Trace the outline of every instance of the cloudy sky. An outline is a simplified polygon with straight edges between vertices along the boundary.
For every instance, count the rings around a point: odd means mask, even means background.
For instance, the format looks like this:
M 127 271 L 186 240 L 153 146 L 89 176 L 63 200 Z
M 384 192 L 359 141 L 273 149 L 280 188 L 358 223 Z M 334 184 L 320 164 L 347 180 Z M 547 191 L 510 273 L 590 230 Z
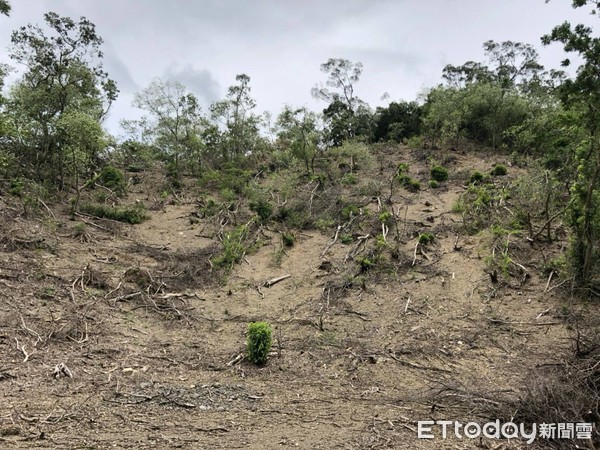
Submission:
M 305 105 L 316 110 L 324 106 L 309 96 L 311 87 L 327 78 L 318 67 L 330 57 L 343 58 L 364 64 L 364 71 L 355 93 L 374 107 L 389 103 L 380 99 L 386 91 L 392 100 L 413 100 L 423 89 L 440 82 L 442 68 L 447 64 L 461 64 L 469 60 L 483 61 L 482 43 L 490 39 L 497 41 L 510 40 L 531 43 L 539 49 L 542 63 L 548 67 L 557 67 L 564 56 L 558 45 L 542 49 L 539 37 L 566 20 L 596 25 L 600 19 L 591 17 L 586 9 L 572 10 L 570 0 L 461 0 L 116 0 L 11 0 L 13 10 L 9 18 L 0 15 L 0 61 L 9 62 L 7 55 L 11 30 L 28 23 L 43 23 L 43 12 L 52 11 L 74 18 L 84 16 L 96 24 L 98 33 L 104 40 L 105 66 L 111 77 L 117 81 L 121 94 L 108 119 L 107 128 L 117 135 L 119 119 L 136 117 L 139 113 L 131 107 L 132 94 L 148 85 L 154 77 L 177 79 L 198 96 L 206 108 L 211 102 L 224 96 L 228 86 L 234 83 L 236 74 L 245 73 L 251 77 L 251 87 L 260 111 L 268 110 L 277 115 L 284 104 Z

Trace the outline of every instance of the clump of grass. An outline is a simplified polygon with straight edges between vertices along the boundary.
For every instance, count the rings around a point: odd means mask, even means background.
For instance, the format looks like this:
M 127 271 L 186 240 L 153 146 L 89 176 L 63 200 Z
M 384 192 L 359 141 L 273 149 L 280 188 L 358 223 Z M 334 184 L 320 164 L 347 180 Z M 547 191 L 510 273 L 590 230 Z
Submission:
M 375 261 L 371 258 L 365 257 L 358 257 L 357 256 L 356 261 L 359 265 L 362 272 L 372 269 L 375 265 Z
M 341 182 L 342 184 L 347 185 L 354 185 L 358 183 L 358 178 L 355 174 L 351 173 L 348 173 L 342 177 Z
M 257 214 L 261 220 L 263 222 L 267 221 L 271 216 L 273 211 L 273 206 L 268 202 L 263 200 L 259 200 L 254 202 L 250 202 L 249 206 L 251 210 Z
M 429 180 L 428 185 L 430 188 L 435 189 L 439 187 L 439 182 L 433 179 L 431 180 Z
M 354 240 L 353 236 L 349 234 L 344 234 L 340 236 L 340 242 L 345 245 L 347 245 L 351 244 Z
M 145 212 L 143 206 L 139 205 L 132 207 L 115 207 L 98 204 L 83 204 L 80 208 L 82 212 L 100 218 L 105 218 L 126 223 L 135 224 L 139 224 L 148 219 L 149 217 Z
M 410 176 L 406 175 L 402 175 L 398 177 L 398 179 L 401 185 L 406 189 L 411 192 L 416 192 L 420 190 L 420 182 L 417 180 L 412 179 Z
M 485 177 L 485 176 L 482 172 L 478 171 L 473 171 L 470 176 L 469 181 L 472 184 L 478 184 L 484 181 Z
M 440 165 L 434 165 L 431 169 L 430 171 L 431 179 L 436 181 L 439 182 L 443 182 L 448 180 L 448 170 L 442 166 Z
M 283 245 L 287 247 L 291 247 L 295 244 L 296 238 L 294 234 L 290 232 L 286 232 L 282 233 L 282 241 Z
M 225 234 L 223 238 L 223 251 L 211 260 L 213 265 L 219 268 L 232 268 L 234 264 L 240 261 L 243 257 L 247 249 L 244 242 L 248 234 L 248 225 L 243 225 L 230 232 Z
M 506 166 L 505 166 L 501 164 L 496 164 L 492 170 L 491 169 L 490 174 L 493 176 L 503 176 L 507 175 L 508 172 Z
M 404 163 L 400 163 L 397 168 L 396 177 L 398 181 L 403 187 L 412 192 L 416 192 L 420 189 L 420 185 L 419 181 L 412 179 L 408 174 L 409 168 L 408 164 Z
M 420 233 L 419 236 L 418 241 L 419 239 L 419 244 L 425 246 L 431 243 L 434 239 L 434 235 L 431 233 Z

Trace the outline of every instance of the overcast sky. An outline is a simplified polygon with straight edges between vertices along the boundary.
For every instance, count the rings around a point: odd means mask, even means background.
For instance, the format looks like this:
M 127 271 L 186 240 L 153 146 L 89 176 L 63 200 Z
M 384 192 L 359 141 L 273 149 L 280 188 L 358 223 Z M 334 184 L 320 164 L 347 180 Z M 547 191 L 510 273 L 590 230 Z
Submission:
M 587 9 L 572 10 L 570 0 L 468 0 L 137 0 L 10 0 L 13 8 L 10 18 L 0 16 L 0 49 L 8 49 L 11 30 L 28 23 L 43 23 L 43 12 L 53 11 L 76 19 L 83 15 L 96 24 L 98 33 L 104 39 L 105 67 L 122 92 L 107 121 L 107 128 L 117 135 L 119 119 L 136 117 L 138 113 L 131 107 L 132 94 L 148 85 L 154 76 L 179 80 L 199 97 L 205 108 L 214 100 L 222 98 L 239 73 L 248 73 L 259 111 L 268 110 L 277 115 L 285 103 L 321 110 L 325 106 L 310 97 L 310 87 L 327 79 L 318 67 L 329 58 L 344 58 L 364 64 L 364 72 L 354 92 L 373 107 L 386 104 L 391 100 L 413 100 L 424 89 L 440 82 L 442 69 L 447 64 L 459 65 L 469 60 L 483 61 L 482 43 L 490 39 L 497 41 L 510 40 L 531 43 L 539 49 L 542 63 L 548 68 L 557 67 L 564 56 L 558 44 L 542 49 L 540 37 L 565 20 L 595 25 L 599 19 L 590 17 Z M 0 61 L 9 62 L 6 51 L 0 50 Z M 386 91 L 391 99 L 380 101 Z

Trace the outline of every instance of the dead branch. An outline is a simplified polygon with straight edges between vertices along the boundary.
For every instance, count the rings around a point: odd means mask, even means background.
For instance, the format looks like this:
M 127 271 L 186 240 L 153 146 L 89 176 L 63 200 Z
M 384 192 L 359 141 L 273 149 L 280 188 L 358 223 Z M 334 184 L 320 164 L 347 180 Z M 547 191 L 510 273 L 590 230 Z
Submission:
M 366 234 L 368 235 L 358 237 L 357 240 L 358 242 L 353 249 L 350 250 L 346 255 L 344 261 L 345 262 L 349 259 L 354 258 L 359 252 L 359 250 L 361 246 L 366 244 L 367 241 L 370 236 L 370 234 Z
M 417 242 L 414 249 L 414 253 L 413 257 L 412 266 L 414 266 L 416 264 L 417 254 L 419 246 L 419 242 Z
M 337 241 L 339 234 L 340 230 L 342 229 L 342 225 L 338 225 L 333 239 L 326 247 L 320 255 L 320 258 L 323 258 L 330 249 Z
M 515 325 L 523 325 L 540 326 L 544 326 L 561 325 L 564 323 L 559 321 L 553 322 L 540 322 L 514 321 L 506 321 L 499 319 L 488 317 L 487 316 L 487 320 L 492 323 L 498 324 Z
M 403 360 L 399 358 L 391 351 L 388 352 L 389 356 L 394 360 L 405 366 L 420 370 L 427 370 L 446 373 L 452 373 L 452 371 L 445 369 L 440 368 L 431 366 L 425 366 L 413 363 Z
M 551 281 L 554 274 L 554 272 L 553 270 L 551 271 L 546 284 L 545 286 L 544 293 L 548 292 L 548 289 Z
M 39 342 L 43 342 L 44 340 L 39 333 L 27 327 L 27 326 L 22 315 L 20 315 L 21 323 L 23 328 L 31 334 L 33 334 L 37 339 L 35 343 L 33 344 L 35 348 Z
M 226 365 L 230 367 L 240 363 L 241 362 L 245 359 L 245 355 L 242 353 L 240 353 L 230 360 Z
M 70 369 L 64 363 L 60 363 L 55 366 L 55 367 L 52 373 L 52 375 L 57 379 L 61 377 L 59 376 L 65 376 L 73 379 L 73 375 Z
M 29 360 L 30 356 L 34 353 L 29 354 L 26 350 L 24 344 L 22 346 L 19 342 L 17 338 L 14 338 L 16 342 L 17 348 L 17 349 L 23 353 L 24 357 L 23 361 L 21 362 L 25 363 Z
M 42 199 L 38 198 L 38 200 L 45 208 L 49 213 L 54 220 L 56 220 L 56 216 L 54 214 Z
M 343 312 L 350 314 L 352 314 L 358 316 L 361 320 L 366 321 L 370 321 L 373 319 L 368 318 L 368 316 L 366 314 L 362 313 L 349 309 L 344 309 Z
M 282 281 L 291 277 L 291 274 L 287 274 L 279 277 L 273 278 L 263 283 L 261 286 L 268 287 L 270 287 Z

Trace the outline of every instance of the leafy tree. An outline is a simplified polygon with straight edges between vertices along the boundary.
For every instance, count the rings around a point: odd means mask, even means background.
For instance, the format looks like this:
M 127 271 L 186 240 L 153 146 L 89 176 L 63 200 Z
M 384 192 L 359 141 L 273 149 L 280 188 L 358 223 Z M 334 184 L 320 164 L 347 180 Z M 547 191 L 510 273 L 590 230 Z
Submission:
M 375 116 L 374 141 L 383 141 L 390 140 L 398 142 L 416 135 L 420 134 L 422 108 L 415 102 L 391 102 L 387 108 L 378 107 L 376 111 Z
M 329 77 L 325 86 L 321 85 L 315 86 L 312 90 L 312 95 L 316 98 L 323 100 L 331 104 L 338 101 L 344 104 L 348 110 L 355 112 L 361 101 L 354 96 L 354 84 L 359 81 L 363 67 L 361 63 L 353 63 L 345 59 L 341 59 L 331 58 L 325 63 L 321 65 L 321 71 L 328 74 Z
M 308 110 L 305 107 L 296 109 L 286 107 L 280 114 L 277 120 L 276 125 L 278 129 L 278 137 L 291 151 L 293 155 L 304 163 L 307 173 L 314 173 L 314 163 L 317 155 L 319 143 L 321 139 L 321 134 L 318 129 L 318 118 L 316 114 Z
M 594 272 L 598 268 L 600 237 L 600 194 L 599 190 L 600 176 L 600 143 L 599 139 L 600 113 L 600 38 L 593 36 L 591 28 L 580 24 L 573 27 L 567 21 L 553 29 L 551 33 L 541 39 L 546 46 L 554 42 L 561 43 L 566 53 L 575 53 L 581 58 L 582 62 L 577 71 L 576 77 L 565 81 L 560 90 L 563 101 L 568 108 L 581 110 L 582 125 L 586 133 L 576 149 L 577 167 L 577 178 L 571 189 L 572 196 L 571 223 L 575 236 L 573 247 L 574 267 L 578 281 L 584 286 L 588 287 L 594 283 Z M 573 7 L 579 7 L 589 3 L 581 0 L 574 0 Z M 570 59 L 564 59 L 563 66 L 569 66 Z M 591 2 L 597 8 L 598 2 Z
M 145 136 L 150 137 L 156 147 L 160 149 L 168 158 L 172 164 L 173 174 L 177 177 L 179 176 L 181 159 L 185 157 L 190 162 L 193 172 L 200 163 L 204 146 L 200 136 L 208 124 L 206 119 L 202 116 L 197 98 L 180 83 L 175 81 L 166 81 L 156 78 L 143 90 L 135 94 L 133 105 L 149 113 L 151 117 L 142 119 L 138 124 L 144 131 Z
M 8 107 L 14 126 L 14 131 L 18 130 L 17 156 L 25 167 L 31 168 L 34 176 L 61 188 L 65 186 L 67 149 L 69 145 L 66 135 L 58 130 L 67 115 L 76 114 L 81 119 L 83 114 L 89 116 L 84 121 L 92 120 L 100 123 L 106 114 L 112 102 L 116 99 L 118 91 L 116 85 L 102 68 L 101 60 L 103 55 L 100 48 L 103 41 L 97 34 L 93 23 L 83 17 L 78 22 L 51 12 L 43 15 L 51 35 L 47 36 L 45 30 L 36 25 L 25 25 L 12 33 L 10 57 L 26 68 L 21 80 L 11 90 Z
M 366 103 L 354 95 L 354 86 L 359 81 L 363 67 L 361 63 L 353 63 L 345 59 L 330 58 L 326 63 L 321 65 L 321 71 L 329 75 L 325 85 L 320 84 L 312 88 L 313 97 L 327 102 L 328 106 L 323 111 L 324 116 L 327 120 L 329 131 L 329 141 L 334 146 L 340 146 L 343 141 L 359 136 L 366 136 L 368 140 L 372 132 L 372 114 Z
M 440 86 L 429 93 L 425 107 L 424 125 L 433 144 L 440 138 L 456 141 L 462 137 L 476 140 L 496 148 L 506 142 L 506 133 L 512 128 L 521 124 L 534 113 L 541 113 L 542 98 L 548 97 L 551 90 L 552 80 L 561 77 L 558 73 L 546 73 L 538 61 L 538 55 L 532 45 L 509 41 L 498 43 L 489 40 L 483 44 L 489 65 L 470 61 L 461 66 L 446 65 L 442 75 L 448 86 Z
M 251 112 L 256 108 L 256 101 L 251 97 L 250 78 L 247 74 L 240 74 L 235 77 L 238 84 L 229 87 L 226 99 L 214 103 L 211 107 L 212 118 L 219 123 L 220 128 L 214 127 L 210 130 L 211 135 L 207 137 L 220 148 L 223 161 L 229 161 L 250 154 L 258 148 L 259 140 L 259 131 L 260 117 Z
M 2 14 L 8 16 L 9 16 L 11 10 L 11 6 L 8 0 L 0 0 L 0 14 Z

